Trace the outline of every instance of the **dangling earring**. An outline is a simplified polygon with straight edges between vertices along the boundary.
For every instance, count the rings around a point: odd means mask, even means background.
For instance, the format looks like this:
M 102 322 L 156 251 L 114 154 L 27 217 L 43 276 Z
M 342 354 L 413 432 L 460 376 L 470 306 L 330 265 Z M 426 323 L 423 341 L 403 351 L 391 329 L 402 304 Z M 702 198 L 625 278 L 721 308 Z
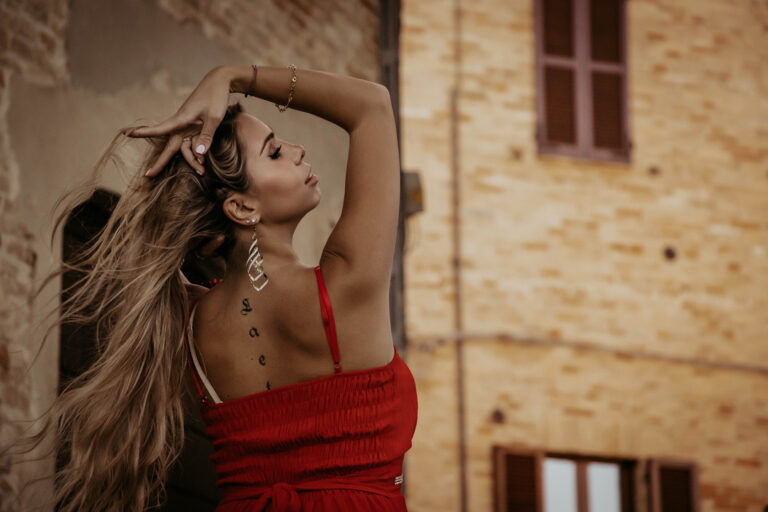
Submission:
M 263 270 L 262 264 L 263 260 L 258 250 L 256 234 L 256 226 L 254 225 L 252 240 L 248 253 L 249 253 L 247 260 L 247 272 L 252 285 L 257 291 L 261 291 L 265 287 L 268 282 L 267 274 Z M 257 286 L 256 281 L 264 275 L 265 280 L 261 286 Z M 250 270 L 254 267 L 258 273 L 258 274 L 255 278 Z M 250 223 L 255 221 L 249 218 L 246 222 Z

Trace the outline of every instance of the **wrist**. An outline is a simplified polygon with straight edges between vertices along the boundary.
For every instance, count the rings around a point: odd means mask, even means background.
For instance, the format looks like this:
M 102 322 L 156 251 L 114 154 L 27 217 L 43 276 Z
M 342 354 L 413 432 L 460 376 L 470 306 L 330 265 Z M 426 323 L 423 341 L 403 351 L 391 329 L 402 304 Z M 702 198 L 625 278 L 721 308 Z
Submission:
M 226 65 L 219 68 L 220 72 L 224 75 L 229 82 L 229 87 L 230 93 L 237 93 L 253 95 L 253 91 L 249 91 L 249 87 L 252 83 L 254 72 L 251 66 Z

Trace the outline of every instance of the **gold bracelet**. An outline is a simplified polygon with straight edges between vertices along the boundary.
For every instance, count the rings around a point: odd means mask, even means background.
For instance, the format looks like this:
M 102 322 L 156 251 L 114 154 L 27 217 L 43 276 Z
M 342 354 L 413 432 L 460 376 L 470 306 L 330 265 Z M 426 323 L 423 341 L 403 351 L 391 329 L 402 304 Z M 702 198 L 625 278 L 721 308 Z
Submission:
M 284 112 L 287 108 L 291 101 L 293 96 L 293 94 L 297 80 L 296 73 L 296 66 L 292 64 L 286 66 L 292 70 L 292 75 L 291 82 L 289 90 L 289 97 L 287 102 L 285 106 L 282 106 L 277 103 L 274 104 L 280 112 Z

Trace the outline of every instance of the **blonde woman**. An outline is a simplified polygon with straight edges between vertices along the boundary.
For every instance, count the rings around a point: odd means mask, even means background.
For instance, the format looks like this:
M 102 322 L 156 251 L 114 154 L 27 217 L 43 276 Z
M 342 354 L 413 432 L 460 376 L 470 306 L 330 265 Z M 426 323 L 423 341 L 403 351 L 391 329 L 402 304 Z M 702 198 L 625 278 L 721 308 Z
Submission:
M 155 126 L 121 128 L 99 166 L 125 136 L 146 138 L 152 149 L 97 240 L 74 266 L 87 273 L 64 304 L 62 317 L 98 322 L 98 361 L 65 389 L 53 406 L 44 430 L 31 440 L 38 443 L 50 428 L 72 454 L 60 475 L 56 498 L 64 511 L 139 511 L 162 498 L 164 478 L 183 445 L 183 393 L 196 396 L 214 451 L 212 457 L 223 497 L 218 512 L 327 510 L 406 511 L 402 490 L 402 460 L 411 443 L 417 420 L 417 398 L 413 377 L 394 347 L 390 329 L 389 290 L 399 206 L 399 160 L 395 123 L 388 90 L 380 84 L 332 73 L 292 67 L 219 66 L 209 71 L 175 115 Z M 323 117 L 349 132 L 349 150 L 342 213 L 326 243 L 317 266 L 303 266 L 291 245 L 296 224 L 322 200 L 319 179 L 298 142 L 286 140 L 237 103 L 227 106 L 233 91 Z M 226 274 L 212 289 L 190 284 L 179 270 L 185 257 L 220 234 L 219 240 L 209 244 L 226 260 Z

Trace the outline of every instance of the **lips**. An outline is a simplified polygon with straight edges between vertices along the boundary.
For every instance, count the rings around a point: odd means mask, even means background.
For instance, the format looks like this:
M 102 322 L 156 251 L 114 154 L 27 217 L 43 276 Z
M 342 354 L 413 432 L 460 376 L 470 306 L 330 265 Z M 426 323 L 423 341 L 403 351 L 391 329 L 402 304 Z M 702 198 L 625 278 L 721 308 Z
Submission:
M 307 184 L 311 178 L 312 177 L 311 168 L 306 179 L 305 180 L 305 184 Z

